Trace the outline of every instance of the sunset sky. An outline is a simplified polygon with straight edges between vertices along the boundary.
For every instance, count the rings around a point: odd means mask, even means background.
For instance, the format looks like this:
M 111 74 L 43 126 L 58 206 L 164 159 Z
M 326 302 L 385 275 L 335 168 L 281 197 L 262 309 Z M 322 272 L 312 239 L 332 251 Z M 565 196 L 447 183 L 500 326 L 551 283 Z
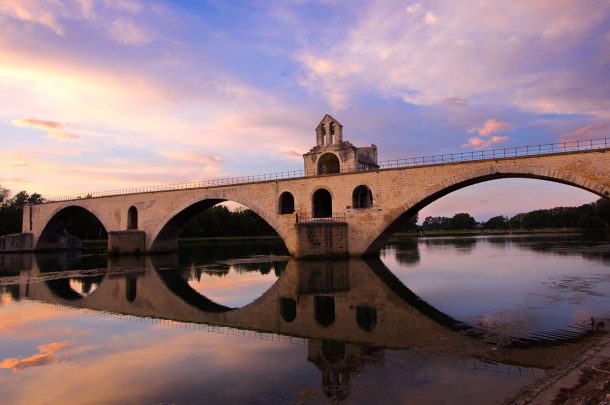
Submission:
M 1 0 L 0 11 L 0 185 L 14 191 L 27 190 L 47 197 L 120 188 L 302 169 L 302 156 L 315 142 L 314 128 L 325 113 L 330 113 L 344 125 L 344 138 L 359 146 L 378 145 L 380 160 L 610 136 L 610 0 L 420 1 L 273 1 Z M 532 180 L 502 180 L 469 187 L 430 206 L 422 215 L 448 215 L 467 210 L 480 220 L 496 213 L 511 214 L 522 210 L 595 201 L 596 196 L 571 187 Z

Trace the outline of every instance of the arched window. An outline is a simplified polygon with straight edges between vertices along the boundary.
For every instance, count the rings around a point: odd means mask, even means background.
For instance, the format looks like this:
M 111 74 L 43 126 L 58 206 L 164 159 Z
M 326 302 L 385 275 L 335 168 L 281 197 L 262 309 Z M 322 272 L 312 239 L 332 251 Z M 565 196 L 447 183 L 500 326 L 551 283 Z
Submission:
M 377 312 L 375 308 L 366 306 L 356 306 L 356 318 L 358 326 L 363 330 L 369 332 L 373 330 L 376 326 L 377 322 Z
M 289 192 L 284 192 L 280 195 L 279 202 L 279 214 L 290 214 L 294 213 L 295 209 L 294 199 L 293 195 Z
M 352 204 L 353 208 L 359 209 L 364 208 L 371 208 L 373 201 L 371 189 L 364 185 L 360 185 L 354 189 L 352 197 Z
M 128 211 L 128 214 L 127 229 L 137 229 L 138 227 L 138 212 L 135 206 L 131 206 Z
M 314 218 L 328 218 L 332 217 L 332 197 L 329 191 L 324 189 L 319 189 L 314 193 L 312 201 L 312 210 Z
M 289 323 L 293 322 L 296 317 L 296 313 L 297 309 L 296 301 L 294 299 L 286 298 L 280 298 L 280 313 L 282 318 L 285 322 Z
M 314 306 L 315 320 L 322 326 L 330 326 L 334 322 L 335 318 L 335 302 L 333 297 L 327 296 L 316 296 L 314 302 Z
M 318 174 L 325 174 L 340 173 L 340 165 L 339 160 L 335 154 L 331 153 L 326 153 L 319 158 L 318 165 Z

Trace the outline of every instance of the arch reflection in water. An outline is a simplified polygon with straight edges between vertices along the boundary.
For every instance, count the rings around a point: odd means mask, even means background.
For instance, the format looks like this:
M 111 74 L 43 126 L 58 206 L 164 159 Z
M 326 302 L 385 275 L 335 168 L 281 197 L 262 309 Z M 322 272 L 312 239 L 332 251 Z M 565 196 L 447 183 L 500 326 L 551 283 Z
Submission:
M 566 346 L 556 347 L 539 339 L 514 339 L 501 350 L 491 350 L 484 331 L 466 325 L 437 310 L 418 297 L 398 280 L 378 259 L 369 261 L 357 260 L 326 262 L 290 260 L 280 278 L 263 294 L 251 303 L 241 308 L 230 308 L 211 300 L 192 289 L 179 271 L 171 270 L 177 267 L 177 256 L 157 256 L 142 258 L 142 267 L 134 267 L 120 261 L 111 261 L 106 269 L 93 269 L 102 277 L 96 290 L 88 296 L 66 293 L 63 289 L 70 277 L 51 279 L 46 282 L 33 282 L 27 290 L 19 289 L 19 297 L 80 308 L 185 322 L 220 326 L 245 330 L 302 337 L 308 339 L 387 348 L 413 348 L 453 356 L 471 356 L 496 361 L 545 367 L 555 364 L 566 356 Z M 31 280 L 53 276 L 52 272 L 43 272 L 35 265 L 28 276 Z M 579 334 L 565 335 L 563 343 L 571 343 L 577 348 Z M 536 351 L 526 350 L 532 346 L 538 347 Z

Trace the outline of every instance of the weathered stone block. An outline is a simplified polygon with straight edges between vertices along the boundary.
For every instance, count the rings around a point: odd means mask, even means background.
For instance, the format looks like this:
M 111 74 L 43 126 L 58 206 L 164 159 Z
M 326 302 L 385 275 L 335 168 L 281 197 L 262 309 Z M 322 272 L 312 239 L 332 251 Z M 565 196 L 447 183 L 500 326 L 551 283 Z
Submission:
M 16 234 L 11 234 L 0 236 L 0 252 L 16 252 L 31 251 L 33 248 L 33 233 L 14 233 Z
M 145 253 L 145 244 L 146 236 L 144 231 L 134 230 L 127 230 L 123 231 L 112 231 L 108 233 L 108 251 L 114 254 L 130 254 Z

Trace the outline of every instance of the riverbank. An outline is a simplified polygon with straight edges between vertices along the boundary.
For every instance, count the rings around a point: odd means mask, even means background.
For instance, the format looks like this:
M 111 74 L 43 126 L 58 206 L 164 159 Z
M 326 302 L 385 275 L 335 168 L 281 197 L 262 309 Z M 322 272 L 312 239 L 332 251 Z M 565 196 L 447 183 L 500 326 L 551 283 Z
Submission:
M 460 236 L 474 236 L 497 235 L 519 235 L 542 234 L 597 234 L 606 232 L 604 231 L 594 231 L 578 228 L 540 228 L 538 229 L 524 229 L 502 230 L 475 229 L 473 230 L 454 230 L 420 231 L 401 232 L 397 233 L 392 237 L 401 237 L 405 236 L 418 237 Z
M 525 389 L 514 398 L 506 402 L 506 404 L 529 404 L 533 405 L 554 404 L 610 404 L 610 334 L 606 333 L 603 337 L 590 345 L 580 355 L 568 360 L 559 366 L 548 372 L 546 376 Z

